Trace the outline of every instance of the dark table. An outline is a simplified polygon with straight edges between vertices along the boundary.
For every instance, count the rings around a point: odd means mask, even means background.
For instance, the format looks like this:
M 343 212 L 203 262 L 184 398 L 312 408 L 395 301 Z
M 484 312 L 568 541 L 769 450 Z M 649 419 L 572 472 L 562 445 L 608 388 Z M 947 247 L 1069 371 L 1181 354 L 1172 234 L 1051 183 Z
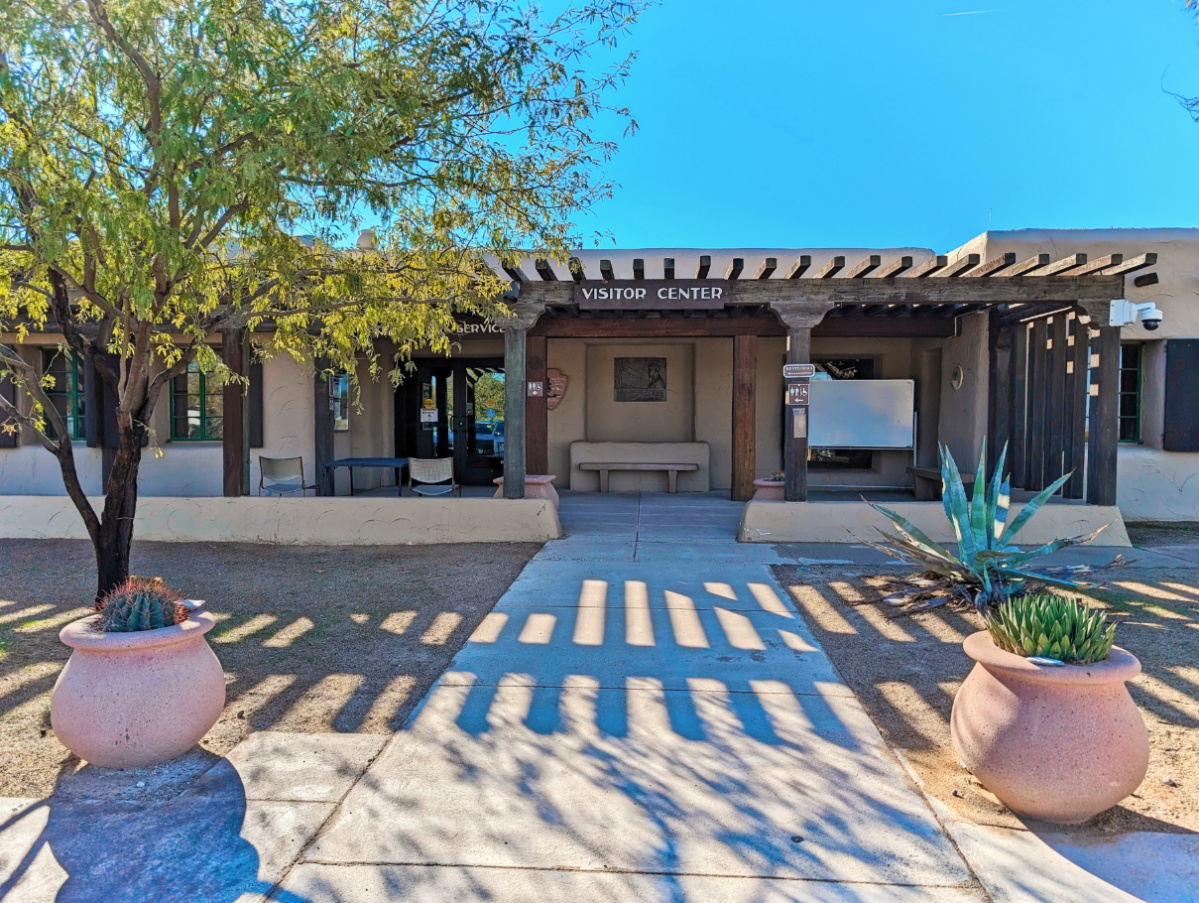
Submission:
M 352 457 L 333 460 L 325 466 L 331 470 L 341 467 L 350 468 L 350 480 L 351 496 L 354 496 L 353 475 L 353 469 L 357 467 L 378 468 L 393 468 L 395 472 L 397 488 L 397 495 L 401 494 L 402 485 L 401 478 L 401 470 L 408 465 L 408 458 L 390 457 Z

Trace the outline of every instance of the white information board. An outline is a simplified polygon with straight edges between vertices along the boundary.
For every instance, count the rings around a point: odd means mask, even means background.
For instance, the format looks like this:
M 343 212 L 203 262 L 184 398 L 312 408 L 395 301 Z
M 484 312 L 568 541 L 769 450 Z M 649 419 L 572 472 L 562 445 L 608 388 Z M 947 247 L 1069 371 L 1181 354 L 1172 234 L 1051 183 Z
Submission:
M 809 428 L 809 445 L 818 448 L 874 449 L 912 449 L 914 439 L 914 380 L 813 380 L 810 385 Z

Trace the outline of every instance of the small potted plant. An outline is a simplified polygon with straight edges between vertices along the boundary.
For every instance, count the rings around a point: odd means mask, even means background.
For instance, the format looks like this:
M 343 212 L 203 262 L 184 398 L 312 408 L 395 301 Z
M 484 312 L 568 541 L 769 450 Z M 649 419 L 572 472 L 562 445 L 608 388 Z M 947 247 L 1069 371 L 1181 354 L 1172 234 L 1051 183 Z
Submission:
M 1026 595 L 1012 598 L 986 614 L 987 628 L 967 638 L 963 649 L 977 663 L 955 697 L 951 718 L 952 741 L 964 766 L 990 791 L 1015 813 L 1063 824 L 1078 824 L 1116 804 L 1140 785 L 1148 768 L 1148 737 L 1144 722 L 1124 683 L 1142 670 L 1136 656 L 1114 645 L 1115 625 L 1108 625 L 1103 613 L 1076 600 L 1052 595 Z
M 51 699 L 51 722 L 58 739 L 81 759 L 102 767 L 122 769 L 147 766 L 181 755 L 205 735 L 221 714 L 226 696 L 223 669 L 203 636 L 217 623 L 211 614 L 198 610 L 201 603 L 183 600 L 159 580 L 132 577 L 97 603 L 97 613 L 64 626 L 59 638 L 74 650 L 56 683 Z

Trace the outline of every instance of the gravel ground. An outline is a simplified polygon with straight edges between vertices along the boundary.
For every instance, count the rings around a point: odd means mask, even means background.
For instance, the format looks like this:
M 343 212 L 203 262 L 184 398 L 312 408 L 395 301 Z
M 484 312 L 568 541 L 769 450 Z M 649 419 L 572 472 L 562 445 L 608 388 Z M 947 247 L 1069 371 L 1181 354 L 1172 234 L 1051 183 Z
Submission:
M 941 608 L 911 616 L 892 617 L 894 609 L 879 603 L 898 571 L 861 568 L 853 575 L 816 568 L 776 567 L 776 575 L 789 592 L 847 683 L 852 687 L 889 744 L 933 797 L 977 823 L 1016 827 L 1015 817 L 960 767 L 950 741 L 949 718 L 954 695 L 974 664 L 961 649 L 962 640 L 983 625 L 973 610 Z M 1086 597 L 1120 623 L 1116 643 L 1132 651 L 1142 661 L 1143 671 L 1129 686 L 1149 729 L 1151 751 L 1149 773 L 1136 793 L 1083 825 L 1062 830 L 1097 836 L 1128 831 L 1199 832 L 1199 641 L 1199 569 L 1165 571 L 1130 569 L 1114 572 L 1106 588 Z
M 540 546 L 536 544 L 482 544 L 382 547 L 279 547 L 245 544 L 135 543 L 131 571 L 142 576 L 160 576 L 187 596 L 203 599 L 220 621 L 208 637 L 227 674 L 227 703 L 224 713 L 197 750 L 162 767 L 121 773 L 85 767 L 54 738 L 49 719 L 50 690 L 70 651 L 56 639 L 61 625 L 89 613 L 95 578 L 90 543 L 61 540 L 33 541 L 1 540 L 0 545 L 0 750 L 0 796 L 43 797 L 53 792 L 120 799 L 178 793 L 180 779 L 201 771 L 255 730 L 389 733 L 398 727 Z

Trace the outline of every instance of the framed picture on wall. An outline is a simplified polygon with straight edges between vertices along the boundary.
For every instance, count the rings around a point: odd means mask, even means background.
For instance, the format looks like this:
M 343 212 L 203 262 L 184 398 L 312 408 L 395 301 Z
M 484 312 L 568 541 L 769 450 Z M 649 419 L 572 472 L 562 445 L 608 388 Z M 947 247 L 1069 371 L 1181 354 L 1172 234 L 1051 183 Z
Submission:
M 666 402 L 666 358 L 658 357 L 650 358 L 614 358 L 615 394 L 615 402 Z
M 350 430 L 350 383 L 347 373 L 329 378 L 330 394 L 330 403 L 333 411 L 335 432 L 343 432 Z

